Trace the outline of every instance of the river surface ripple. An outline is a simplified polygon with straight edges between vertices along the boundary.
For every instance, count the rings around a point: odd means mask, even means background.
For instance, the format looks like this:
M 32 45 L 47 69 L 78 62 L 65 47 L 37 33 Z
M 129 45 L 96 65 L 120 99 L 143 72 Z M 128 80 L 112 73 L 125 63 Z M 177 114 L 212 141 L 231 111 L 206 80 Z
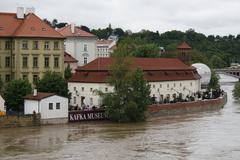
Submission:
M 144 160 L 148 159 L 153 160 L 165 159 L 190 160 L 198 160 L 230 159 L 237 160 L 240 156 L 240 104 L 232 99 L 233 82 L 237 80 L 227 76 L 221 75 L 221 86 L 228 94 L 228 102 L 222 110 L 175 116 L 156 118 L 144 123 L 130 124 L 115 124 L 104 122 L 79 123 L 75 124 L 22 128 L 0 129 L 0 160 L 7 160 L 20 159 L 29 160 L 42 160 L 46 159 L 51 160 L 120 160 Z

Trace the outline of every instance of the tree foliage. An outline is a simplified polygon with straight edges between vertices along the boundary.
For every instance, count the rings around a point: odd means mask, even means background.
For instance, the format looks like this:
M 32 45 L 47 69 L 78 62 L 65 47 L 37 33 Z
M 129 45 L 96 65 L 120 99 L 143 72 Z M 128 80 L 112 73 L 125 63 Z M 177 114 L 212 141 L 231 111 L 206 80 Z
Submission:
M 240 82 L 237 82 L 235 85 L 233 90 L 233 94 L 234 98 L 239 99 L 240 97 Z
M 14 80 L 10 82 L 9 82 L 6 86 L 3 93 L 6 105 L 9 110 L 11 108 L 12 110 L 19 111 L 23 108 L 21 108 L 23 105 L 24 101 L 23 97 L 31 93 L 32 89 L 31 85 L 28 81 L 24 80 Z
M 216 90 L 220 88 L 219 81 L 219 79 L 216 73 L 214 72 L 213 71 L 211 77 L 210 82 L 208 87 L 209 91 L 211 89 Z
M 160 48 L 155 44 L 151 43 L 147 43 L 143 40 L 139 38 L 133 38 L 129 37 L 124 39 L 123 39 L 118 43 L 117 48 L 114 52 L 114 55 L 128 56 L 141 57 L 159 57 L 160 55 Z
M 56 94 L 64 97 L 68 97 L 68 88 L 67 81 L 63 78 L 61 74 L 54 72 L 49 72 L 51 71 L 47 72 L 43 75 L 42 79 L 37 82 L 36 83 L 36 87 L 39 92 L 45 92 L 56 93 Z
M 71 78 L 72 74 L 71 70 L 72 71 L 72 69 L 70 67 L 69 63 L 66 69 L 65 67 L 64 76 L 65 80 L 69 80 Z
M 145 120 L 145 114 L 147 105 L 150 103 L 150 87 L 144 79 L 143 77 L 143 73 L 140 69 L 134 70 L 130 70 L 130 62 L 129 58 L 117 57 L 115 63 L 112 67 L 111 76 L 108 81 L 109 85 L 114 87 L 114 93 L 99 93 L 103 98 L 103 104 L 106 105 L 106 111 L 112 121 L 119 122 L 134 122 L 141 121 Z

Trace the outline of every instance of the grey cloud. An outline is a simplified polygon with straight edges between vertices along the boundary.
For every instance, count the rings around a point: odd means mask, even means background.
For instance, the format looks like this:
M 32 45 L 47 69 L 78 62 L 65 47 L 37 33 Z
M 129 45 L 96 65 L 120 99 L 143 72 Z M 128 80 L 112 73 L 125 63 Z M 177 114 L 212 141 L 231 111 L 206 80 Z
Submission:
M 65 21 L 70 23 L 83 24 L 93 28 L 106 27 L 110 22 L 115 27 L 121 27 L 125 29 L 130 29 L 134 31 L 138 31 L 142 29 L 149 29 L 154 31 L 158 30 L 162 32 L 175 29 L 184 31 L 190 28 L 193 28 L 197 31 L 207 34 L 218 34 L 222 35 L 231 34 L 239 34 L 240 20 L 238 16 L 240 13 L 240 0 L 97 0 L 99 1 L 93 0 L 38 0 L 4 0 L 0 6 L 0 11 L 15 12 L 17 6 L 31 7 L 32 6 L 36 8 L 37 14 L 41 17 L 51 19 L 56 18 L 60 21 Z

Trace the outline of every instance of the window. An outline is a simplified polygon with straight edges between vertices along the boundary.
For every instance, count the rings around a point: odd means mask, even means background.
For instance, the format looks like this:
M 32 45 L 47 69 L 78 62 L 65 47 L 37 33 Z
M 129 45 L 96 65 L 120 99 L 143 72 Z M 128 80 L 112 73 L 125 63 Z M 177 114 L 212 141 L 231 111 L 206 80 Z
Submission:
M 38 75 L 34 74 L 36 75 L 33 75 L 33 82 L 37 82 L 39 79 Z
M 174 87 L 176 87 L 176 84 L 174 82 Z
M 76 91 L 76 87 L 74 87 L 74 91 Z
M 54 67 L 57 68 L 59 67 L 59 57 L 54 57 Z
M 28 80 L 28 75 L 27 74 L 23 74 L 22 77 L 23 80 Z
M 192 82 L 190 82 L 190 86 L 192 86 Z
M 45 68 L 48 68 L 49 66 L 49 57 L 45 57 L 44 60 L 44 64 Z
M 28 66 L 28 57 L 23 57 L 22 62 L 22 66 L 23 68 L 27 68 Z
M 58 50 L 59 48 L 59 43 L 60 42 L 56 41 L 54 43 L 54 50 Z
M 157 91 L 159 92 L 160 90 L 158 87 Z
M 180 83 L 180 88 L 182 85 L 182 83 Z
M 38 57 L 33 57 L 33 67 L 36 68 L 38 67 Z
M 105 88 L 105 92 L 108 92 L 108 88 Z
M 10 67 L 10 57 L 5 57 L 5 67 Z
M 33 41 L 33 49 L 36 50 L 38 49 L 38 41 Z
M 82 92 L 84 91 L 84 87 L 81 88 Z
M 153 88 L 155 88 L 155 85 L 153 83 Z
M 26 50 L 27 48 L 28 50 L 28 41 L 24 40 L 23 42 L 22 40 L 22 49 Z
M 169 84 L 167 84 L 167 88 L 169 88 Z
M 8 74 L 6 75 L 5 76 L 5 82 L 9 82 L 10 80 L 10 75 Z
M 76 104 L 76 97 L 74 97 L 74 104 Z
M 88 49 L 87 44 L 84 44 L 84 51 L 88 51 Z
M 84 56 L 84 65 L 87 64 L 87 60 L 88 61 L 86 56 L 85 58 Z
M 60 109 L 60 103 L 56 103 L 56 109 Z
M 9 41 L 5 41 L 5 49 L 7 50 L 11 49 L 11 42 Z
M 49 41 L 45 41 L 44 45 L 44 49 L 47 50 L 49 50 Z
M 53 103 L 49 103 L 49 110 L 53 110 Z
M 93 90 L 93 88 L 90 88 L 90 92 L 94 91 Z
M 162 84 L 160 84 L 160 88 L 162 88 Z
M 90 98 L 90 105 L 93 105 L 93 98 Z

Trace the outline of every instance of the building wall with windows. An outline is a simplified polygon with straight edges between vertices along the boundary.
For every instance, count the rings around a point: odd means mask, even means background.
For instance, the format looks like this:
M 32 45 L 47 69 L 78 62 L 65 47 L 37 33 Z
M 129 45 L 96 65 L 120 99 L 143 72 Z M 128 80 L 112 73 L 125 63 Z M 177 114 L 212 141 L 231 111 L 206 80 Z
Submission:
M 11 38 L 13 39 L 0 38 L 0 74 L 3 82 L 7 82 L 13 79 L 28 79 L 31 83 L 35 80 L 41 78 L 46 71 L 53 71 L 58 72 L 63 74 L 64 70 L 64 39 L 38 38 Z M 10 47 L 12 44 L 12 48 L 6 48 L 8 41 L 10 42 Z
M 182 62 L 178 59 L 170 58 L 132 58 L 128 59 L 131 63 L 130 68 L 133 69 L 140 68 L 143 72 L 145 80 L 149 83 L 151 91 L 150 96 L 154 98 L 156 102 L 170 101 L 178 97 L 186 98 L 188 96 L 194 96 L 195 93 L 201 90 L 200 80 L 200 76 L 195 68 L 188 66 Z M 110 66 L 118 59 L 112 58 L 99 58 L 82 67 L 78 68 L 71 78 L 68 83 L 68 87 L 70 92 L 72 96 L 70 103 L 71 106 L 76 106 L 80 107 L 89 106 L 89 107 L 96 106 L 100 106 L 102 101 L 100 96 L 96 94 L 96 90 L 101 91 L 105 93 L 109 92 L 113 92 L 113 87 L 107 85 L 107 79 L 111 77 L 111 73 Z
M 78 63 L 78 66 L 82 66 L 92 61 L 97 58 L 96 51 L 96 44 L 97 38 L 96 36 L 81 29 L 81 27 L 70 24 L 72 25 L 68 25 L 62 28 L 57 30 L 60 34 L 61 34 L 66 38 L 65 43 L 65 51 L 69 53 L 73 58 L 77 59 Z
M 102 100 L 100 96 L 98 95 L 96 91 L 101 91 L 104 93 L 113 92 L 114 90 L 112 86 L 110 86 L 106 83 L 83 83 L 69 82 L 68 84 L 68 88 L 72 96 L 70 101 L 70 105 L 73 106 L 83 107 L 83 105 L 91 107 L 94 106 L 98 107 L 102 104 Z M 164 99 L 168 97 L 172 100 L 173 100 L 173 96 L 175 93 L 177 97 L 178 96 L 180 92 L 185 99 L 187 95 L 191 96 L 192 95 L 201 89 L 200 86 L 200 81 L 198 80 L 185 80 L 179 81 L 175 80 L 177 81 L 165 81 L 153 82 L 149 82 L 151 92 L 150 95 L 151 97 L 155 97 L 155 101 L 160 102 L 164 100 Z
M 47 24 L 39 17 L 34 14 L 34 8 L 31 12 L 27 9 L 25 14 L 23 7 L 18 7 L 16 13 L 0 13 L 1 24 L 0 29 L 0 77 L 4 83 L 9 81 L 13 79 L 28 79 L 31 83 L 35 80 L 41 78 L 44 73 L 49 70 L 64 74 L 64 37 L 59 33 Z
M 96 38 L 80 37 L 70 37 L 65 40 L 65 44 L 66 52 L 67 52 L 76 59 L 78 60 L 78 66 L 82 66 L 96 59 Z

